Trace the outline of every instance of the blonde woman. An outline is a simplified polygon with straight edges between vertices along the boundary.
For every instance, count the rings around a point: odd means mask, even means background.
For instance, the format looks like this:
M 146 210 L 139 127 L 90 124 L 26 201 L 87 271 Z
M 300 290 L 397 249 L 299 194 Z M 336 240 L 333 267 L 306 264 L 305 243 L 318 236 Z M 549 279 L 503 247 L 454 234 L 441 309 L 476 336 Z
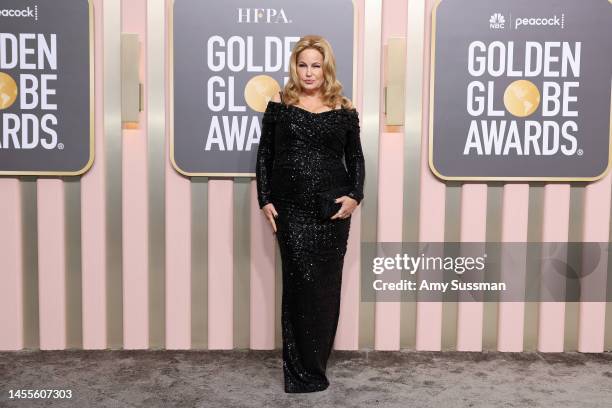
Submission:
M 262 120 L 262 131 L 256 165 L 257 188 L 259 205 L 275 234 L 281 253 L 283 282 L 281 319 L 282 323 L 284 389 L 289 393 L 322 391 L 330 386 L 325 371 L 332 348 L 338 323 L 342 272 L 352 213 L 362 200 L 365 169 L 360 137 L 359 117 L 350 100 L 342 95 L 342 85 L 336 78 L 335 58 L 330 44 L 321 36 L 309 35 L 303 37 L 295 46 L 290 57 L 289 79 L 283 90 L 269 101 Z

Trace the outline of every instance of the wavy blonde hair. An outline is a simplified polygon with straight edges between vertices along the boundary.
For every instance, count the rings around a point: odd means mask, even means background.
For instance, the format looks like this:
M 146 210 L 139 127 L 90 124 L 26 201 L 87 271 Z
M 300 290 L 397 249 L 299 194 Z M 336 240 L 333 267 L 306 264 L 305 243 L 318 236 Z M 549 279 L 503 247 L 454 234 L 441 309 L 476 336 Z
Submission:
M 323 57 L 323 68 L 324 81 L 321 88 L 323 104 L 334 110 L 339 102 L 342 108 L 351 109 L 354 107 L 351 100 L 341 94 L 343 87 L 336 77 L 336 68 L 335 57 L 331 46 L 327 40 L 321 36 L 317 35 L 305 35 L 296 44 L 293 49 L 290 57 L 289 78 L 283 90 L 283 102 L 292 105 L 299 103 L 299 95 L 302 91 L 297 70 L 297 61 L 301 52 L 306 49 L 314 49 L 320 52 Z

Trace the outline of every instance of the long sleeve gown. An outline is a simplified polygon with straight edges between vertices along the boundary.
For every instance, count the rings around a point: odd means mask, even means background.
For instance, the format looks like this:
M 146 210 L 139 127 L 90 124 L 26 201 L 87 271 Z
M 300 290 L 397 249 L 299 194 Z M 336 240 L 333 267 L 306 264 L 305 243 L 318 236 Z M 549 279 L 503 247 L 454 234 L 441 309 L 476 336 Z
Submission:
M 257 193 L 260 208 L 271 202 L 278 213 L 276 237 L 282 258 L 282 303 L 281 320 L 283 343 L 283 367 L 286 393 L 322 391 L 330 385 L 325 373 L 335 337 L 339 315 L 342 272 L 351 219 L 323 219 L 317 215 L 316 193 L 330 188 L 347 186 L 351 189 L 347 195 L 359 202 L 363 199 L 365 168 L 361 144 L 358 112 L 354 109 L 337 109 L 316 113 L 281 102 L 269 101 L 262 119 L 262 129 L 256 164 Z

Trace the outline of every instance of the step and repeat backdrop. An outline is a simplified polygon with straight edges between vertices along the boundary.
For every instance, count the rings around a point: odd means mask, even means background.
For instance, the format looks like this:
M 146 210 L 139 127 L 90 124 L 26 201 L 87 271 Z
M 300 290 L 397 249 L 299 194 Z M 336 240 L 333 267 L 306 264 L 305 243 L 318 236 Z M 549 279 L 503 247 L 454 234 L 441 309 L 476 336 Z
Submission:
M 168 348 L 280 348 L 281 264 L 272 232 L 257 205 L 254 171 L 266 103 L 287 83 L 291 49 L 304 34 L 319 34 L 329 40 L 336 58 L 338 79 L 360 113 L 361 139 L 366 160 L 366 197 L 353 216 L 344 273 L 342 316 L 335 347 L 342 349 L 414 347 L 418 349 L 483 349 L 563 351 L 563 347 L 597 352 L 612 345 L 612 304 L 559 302 L 560 308 L 544 302 L 458 306 L 404 302 L 402 306 L 364 300 L 359 283 L 365 243 L 388 241 L 475 242 L 609 241 L 612 65 L 612 1 L 603 0 L 257 0 L 0 0 L 0 349 L 85 347 Z M 391 74 L 388 69 L 398 47 L 404 52 L 405 115 L 391 126 L 385 111 Z M 612 294 L 612 279 L 605 280 L 580 280 Z M 517 269 L 510 268 L 521 284 L 530 282 Z

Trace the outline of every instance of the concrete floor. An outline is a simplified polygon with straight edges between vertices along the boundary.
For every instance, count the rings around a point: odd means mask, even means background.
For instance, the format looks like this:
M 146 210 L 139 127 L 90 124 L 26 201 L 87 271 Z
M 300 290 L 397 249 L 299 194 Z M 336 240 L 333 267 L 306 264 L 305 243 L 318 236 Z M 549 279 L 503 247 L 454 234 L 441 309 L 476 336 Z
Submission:
M 325 391 L 307 394 L 285 394 L 283 390 L 280 350 L 270 351 L 237 350 L 233 351 L 126 351 L 116 350 L 94 351 L 70 350 L 66 351 L 34 351 L 0 352 L 0 407 L 225 407 L 487 407 L 612 407 L 612 353 L 585 354 L 572 352 L 560 353 L 436 352 L 332 351 L 327 373 L 332 385 Z M 70 400 L 8 400 L 10 389 L 71 389 L 74 397 Z

